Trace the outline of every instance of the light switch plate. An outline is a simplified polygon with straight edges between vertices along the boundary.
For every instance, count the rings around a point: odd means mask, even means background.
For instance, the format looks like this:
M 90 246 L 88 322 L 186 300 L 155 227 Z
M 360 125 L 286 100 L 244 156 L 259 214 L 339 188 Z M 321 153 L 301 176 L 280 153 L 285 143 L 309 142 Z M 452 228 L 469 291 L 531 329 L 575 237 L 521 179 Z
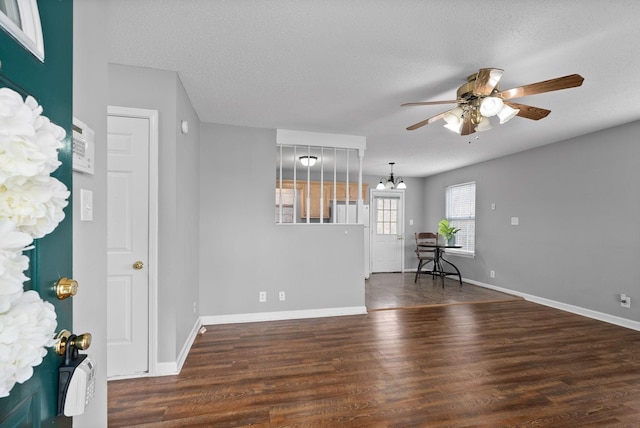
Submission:
M 82 221 L 93 221 L 93 191 L 86 189 L 80 189 L 80 204 L 81 208 L 80 219 Z
M 519 217 L 511 217 L 511 225 L 519 225 Z

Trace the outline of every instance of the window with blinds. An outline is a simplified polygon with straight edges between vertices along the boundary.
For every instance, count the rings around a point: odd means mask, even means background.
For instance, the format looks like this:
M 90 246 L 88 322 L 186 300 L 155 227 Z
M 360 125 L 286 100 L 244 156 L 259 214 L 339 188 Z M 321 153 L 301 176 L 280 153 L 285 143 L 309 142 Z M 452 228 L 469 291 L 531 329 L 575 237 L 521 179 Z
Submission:
M 462 229 L 456 235 L 456 245 L 461 245 L 462 249 L 457 249 L 450 252 L 455 252 L 466 253 L 472 255 L 475 253 L 475 202 L 476 186 L 475 182 L 470 182 L 446 187 L 446 217 L 452 226 Z

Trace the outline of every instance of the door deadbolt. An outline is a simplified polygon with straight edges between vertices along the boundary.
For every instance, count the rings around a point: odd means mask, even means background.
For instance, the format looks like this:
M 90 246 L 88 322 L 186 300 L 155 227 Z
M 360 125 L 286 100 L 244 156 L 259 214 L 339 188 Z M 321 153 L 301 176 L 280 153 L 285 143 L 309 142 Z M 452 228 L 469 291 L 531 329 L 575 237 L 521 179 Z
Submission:
M 56 286 L 56 292 L 58 299 L 63 300 L 69 297 L 76 296 L 78 289 L 78 282 L 74 280 L 69 278 L 63 277 L 57 281 Z

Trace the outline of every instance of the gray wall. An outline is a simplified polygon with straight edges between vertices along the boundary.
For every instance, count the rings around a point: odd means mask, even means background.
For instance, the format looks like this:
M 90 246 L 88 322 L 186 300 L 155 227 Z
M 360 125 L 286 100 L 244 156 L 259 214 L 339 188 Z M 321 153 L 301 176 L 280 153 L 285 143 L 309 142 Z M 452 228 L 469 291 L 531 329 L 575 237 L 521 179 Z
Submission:
M 189 332 L 197 321 L 197 314 L 193 310 L 193 301 L 198 300 L 198 266 L 197 247 L 194 243 L 198 234 L 198 169 L 197 159 L 199 136 L 198 121 L 176 72 L 109 64 L 109 105 L 159 110 L 159 143 L 158 258 L 158 362 L 175 362 Z M 179 132 L 180 119 L 188 119 L 191 125 L 189 134 L 183 135 Z
M 105 17 L 107 13 L 107 2 L 93 1 L 74 1 L 74 15 L 73 114 L 96 132 L 96 162 L 94 175 L 74 173 L 72 194 L 73 224 L 73 278 L 79 282 L 79 292 L 73 299 L 73 329 L 75 333 L 90 332 L 93 336 L 92 346 L 86 351 L 94 357 L 97 363 L 96 393 L 93 401 L 87 406 L 84 414 L 73 418 L 73 427 L 88 427 L 95 428 L 107 426 L 106 337 L 106 249 L 107 226 L 106 213 L 106 139 L 107 73 L 107 33 Z M 94 203 L 94 222 L 81 222 L 79 192 L 81 188 L 93 191 Z
M 638 263 L 640 226 L 636 219 L 640 206 L 640 197 L 636 186 L 640 183 L 640 121 L 427 178 L 425 190 L 425 212 L 429 224 L 434 224 L 444 216 L 445 186 L 476 180 L 476 258 L 452 257 L 466 278 L 547 299 L 636 321 L 640 320 L 640 305 L 633 303 L 634 299 L 639 299 L 640 267 Z M 618 293 L 625 293 L 632 296 L 632 309 L 620 308 Z M 520 226 L 510 226 L 510 218 L 518 216 Z M 489 278 L 489 269 L 496 272 L 495 278 Z M 491 210 L 491 203 L 496 203 L 496 210 Z
M 364 306 L 363 247 L 363 226 L 357 225 L 276 225 L 274 221 L 274 185 L 275 181 L 274 158 L 276 131 L 272 130 L 202 123 L 201 128 L 200 173 L 200 315 L 207 316 Z M 259 291 L 268 291 L 267 303 L 258 303 Z M 277 298 L 278 291 L 286 291 L 286 302 L 280 302 Z
M 169 246 L 175 251 L 172 256 L 175 261 L 172 268 L 174 286 L 170 287 L 173 292 L 172 300 L 177 309 L 176 318 L 176 356 L 180 353 L 187 337 L 194 327 L 198 314 L 199 286 L 199 188 L 200 184 L 199 163 L 200 121 L 188 97 L 179 77 L 177 83 L 175 128 L 176 154 L 176 204 L 175 243 Z M 180 129 L 181 120 L 187 120 L 189 127 L 188 134 L 183 134 Z
M 437 231 L 437 222 L 435 225 L 427 222 L 424 215 L 425 194 L 424 189 L 424 179 L 420 178 L 403 178 L 407 187 L 405 191 L 405 214 L 404 259 L 404 264 L 405 270 L 415 270 L 417 267 L 417 260 L 415 252 L 416 247 L 415 238 L 415 233 L 429 231 Z M 409 224 L 412 219 L 413 225 Z

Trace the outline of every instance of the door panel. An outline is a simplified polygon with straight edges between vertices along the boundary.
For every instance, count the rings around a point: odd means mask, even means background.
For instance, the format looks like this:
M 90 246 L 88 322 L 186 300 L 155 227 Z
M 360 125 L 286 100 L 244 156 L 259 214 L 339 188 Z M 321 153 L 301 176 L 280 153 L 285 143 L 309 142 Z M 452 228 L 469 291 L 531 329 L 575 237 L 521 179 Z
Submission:
M 109 115 L 108 120 L 108 233 L 107 325 L 108 357 L 107 373 L 108 377 L 133 375 L 147 372 L 149 368 L 148 343 L 148 310 L 149 306 L 148 243 L 149 236 L 148 215 L 149 198 L 148 193 L 150 124 L 148 119 Z M 136 261 L 142 264 L 134 267 Z
M 43 114 L 53 122 L 65 129 L 67 136 L 58 156 L 62 164 L 52 175 L 65 184 L 68 189 L 72 189 L 71 134 L 72 108 L 72 29 L 73 3 L 69 0 L 54 1 L 38 1 L 43 30 L 45 53 L 45 62 L 41 62 L 0 28 L 0 87 L 9 87 L 24 95 L 31 94 L 43 108 Z M 16 384 L 8 397 L 0 399 L 0 427 L 12 426 L 70 425 L 71 418 L 57 417 L 57 371 L 61 360 L 50 347 L 41 364 L 35 368 L 33 377 L 23 384 Z M 24 288 L 38 291 L 41 297 L 54 305 L 57 316 L 58 329 L 72 329 L 72 299 L 60 301 L 55 295 L 53 284 L 62 276 L 72 277 L 72 232 L 71 203 L 65 209 L 65 218 L 51 234 L 35 241 L 33 250 L 26 253 L 30 259 L 30 267 L 26 275 L 30 278 Z
M 373 191 L 372 204 L 373 213 L 372 218 L 373 222 L 371 226 L 372 240 L 372 272 L 399 272 L 403 270 L 404 226 L 403 220 L 404 194 L 400 191 Z

